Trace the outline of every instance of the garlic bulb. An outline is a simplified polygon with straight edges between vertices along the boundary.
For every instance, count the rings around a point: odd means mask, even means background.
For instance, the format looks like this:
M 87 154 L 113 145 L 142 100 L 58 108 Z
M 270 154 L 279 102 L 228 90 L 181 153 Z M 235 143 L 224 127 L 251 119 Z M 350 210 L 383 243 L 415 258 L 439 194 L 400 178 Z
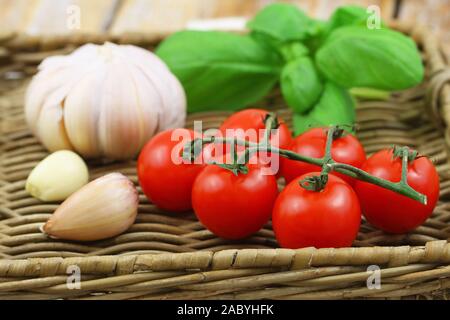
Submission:
M 32 170 L 27 179 L 25 189 L 34 197 L 44 201 L 56 201 L 63 200 L 79 189 L 88 182 L 89 175 L 87 166 L 81 157 L 72 151 L 62 150 L 53 153 L 45 158 Z
M 126 177 L 119 173 L 111 173 L 97 179 L 89 183 L 73 194 L 62 203 L 43 227 L 43 231 L 51 237 L 69 240 L 90 241 L 103 239 L 115 236 L 127 230 L 134 222 L 137 214 L 138 204 L 138 193 L 132 182 Z
M 156 132 L 171 128 L 183 127 L 186 114 L 186 99 L 184 91 L 180 83 L 159 58 L 151 52 L 135 46 L 106 43 L 102 45 L 86 44 L 67 56 L 55 56 L 47 58 L 39 65 L 39 71 L 30 84 L 26 92 L 25 114 L 28 125 L 32 131 L 50 151 L 65 149 L 73 150 L 87 158 L 103 157 L 113 159 L 126 159 L 134 157 L 142 147 Z

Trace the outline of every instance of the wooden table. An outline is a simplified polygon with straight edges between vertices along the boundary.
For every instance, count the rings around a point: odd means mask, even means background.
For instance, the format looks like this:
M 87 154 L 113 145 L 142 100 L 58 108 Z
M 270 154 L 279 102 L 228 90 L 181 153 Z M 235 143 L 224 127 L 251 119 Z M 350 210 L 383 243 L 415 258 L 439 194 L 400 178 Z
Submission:
M 141 32 L 157 34 L 165 34 L 194 25 L 198 26 L 198 21 L 228 17 L 250 17 L 263 6 L 276 1 L 272 0 L 0 0 L 0 32 L 16 32 L 34 35 L 45 35 L 79 33 L 104 33 L 117 34 Z M 290 2 L 295 3 L 314 17 L 325 18 L 338 6 L 351 3 L 364 6 L 375 5 L 379 7 L 383 20 L 389 20 L 395 17 L 401 20 L 426 25 L 440 35 L 450 53 L 450 0 L 364 0 L 360 1 L 344 0 L 289 0 L 283 2 Z M 240 19 L 229 19 L 221 22 L 232 27 L 242 23 Z

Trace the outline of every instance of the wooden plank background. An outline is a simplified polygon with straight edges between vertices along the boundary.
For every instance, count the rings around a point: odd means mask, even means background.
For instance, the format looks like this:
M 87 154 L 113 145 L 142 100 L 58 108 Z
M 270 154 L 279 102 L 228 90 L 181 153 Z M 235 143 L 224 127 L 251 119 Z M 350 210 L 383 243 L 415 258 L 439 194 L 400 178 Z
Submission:
M 257 10 L 277 0 L 0 0 L 0 32 L 7 32 L 11 31 L 35 35 L 41 35 L 79 33 L 105 33 L 118 34 L 132 32 L 143 32 L 155 34 L 165 34 L 190 26 L 206 19 L 218 19 L 228 17 L 233 17 L 224 23 L 228 24 L 242 24 L 243 18 L 251 17 Z M 450 0 L 362 0 L 358 1 L 346 0 L 286 0 L 278 2 L 290 2 L 296 4 L 311 15 L 320 18 L 327 18 L 336 7 L 345 4 L 358 4 L 362 6 L 376 5 L 380 7 L 383 19 L 388 20 L 393 18 L 395 14 L 402 20 L 428 26 L 438 34 L 450 52 Z M 79 9 L 80 23 L 74 27 L 70 22 Z

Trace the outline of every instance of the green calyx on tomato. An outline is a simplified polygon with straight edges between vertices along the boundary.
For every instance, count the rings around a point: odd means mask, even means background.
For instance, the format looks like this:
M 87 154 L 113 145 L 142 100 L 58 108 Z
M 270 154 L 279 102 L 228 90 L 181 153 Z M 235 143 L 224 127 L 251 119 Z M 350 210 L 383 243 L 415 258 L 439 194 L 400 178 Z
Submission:
M 393 157 L 402 159 L 405 153 L 407 154 L 407 158 L 409 163 L 413 162 L 418 156 L 418 151 L 410 149 L 409 147 L 405 147 L 393 146 L 392 151 L 393 149 Z
M 355 136 L 349 133 L 344 134 L 344 130 L 337 128 L 333 133 L 333 140 L 331 144 L 331 156 L 334 161 L 351 165 L 357 168 L 361 168 L 366 159 L 366 155 L 363 146 Z M 325 157 L 325 152 L 327 141 L 327 129 L 323 128 L 313 128 L 294 138 L 289 147 L 289 150 L 308 157 L 321 158 Z M 287 158 L 281 158 L 281 174 L 288 183 L 294 179 L 309 172 L 320 171 L 322 167 L 305 162 L 292 160 Z M 354 184 L 355 179 L 340 173 L 334 173 L 338 176 L 350 184 Z
M 405 168 L 401 157 L 394 155 L 394 149 L 385 149 L 379 151 L 367 159 L 361 169 L 376 177 L 396 183 L 402 183 L 403 176 L 406 180 L 405 182 L 411 188 L 425 195 L 427 200 L 424 204 L 384 188 L 362 181 L 356 181 L 354 188 L 360 200 L 363 213 L 369 223 L 382 230 L 389 233 L 403 233 L 411 231 L 420 225 L 431 215 L 439 197 L 439 176 L 432 162 L 427 157 L 419 157 L 407 162 L 407 167 Z M 409 152 L 409 156 L 415 154 L 408 149 L 403 149 L 402 152 Z M 397 147 L 396 151 L 401 150 Z
M 317 192 L 322 190 L 325 188 L 328 181 L 328 174 L 324 174 L 322 173 L 318 175 L 311 175 L 304 178 L 299 181 L 300 186 L 307 190 Z
M 357 236 L 361 219 L 361 211 L 358 199 L 354 191 L 346 182 L 332 174 L 329 174 L 326 186 L 319 192 L 307 190 L 294 181 L 288 184 L 278 197 L 275 203 L 272 216 L 272 223 L 276 238 L 281 247 L 294 249 L 308 247 L 324 248 L 329 247 L 345 247 L 350 246 Z M 301 180 L 321 175 L 319 171 L 300 176 Z

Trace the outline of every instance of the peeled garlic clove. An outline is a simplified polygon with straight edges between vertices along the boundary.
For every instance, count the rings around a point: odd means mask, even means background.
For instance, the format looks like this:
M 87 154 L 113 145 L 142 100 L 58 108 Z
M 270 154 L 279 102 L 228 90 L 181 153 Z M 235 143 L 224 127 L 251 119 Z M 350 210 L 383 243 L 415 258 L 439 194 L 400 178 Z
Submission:
M 134 223 L 137 214 L 138 204 L 138 193 L 132 182 L 126 177 L 119 173 L 111 173 L 95 180 L 89 183 L 72 195 L 60 205 L 52 216 L 43 227 L 43 231 L 51 237 L 69 240 L 88 241 L 98 240 L 112 237 L 124 232 Z
M 63 200 L 79 189 L 87 183 L 89 178 L 88 168 L 82 158 L 72 151 L 62 150 L 51 154 L 42 160 L 30 173 L 26 182 L 25 189 L 34 197 L 44 201 L 58 201 Z

